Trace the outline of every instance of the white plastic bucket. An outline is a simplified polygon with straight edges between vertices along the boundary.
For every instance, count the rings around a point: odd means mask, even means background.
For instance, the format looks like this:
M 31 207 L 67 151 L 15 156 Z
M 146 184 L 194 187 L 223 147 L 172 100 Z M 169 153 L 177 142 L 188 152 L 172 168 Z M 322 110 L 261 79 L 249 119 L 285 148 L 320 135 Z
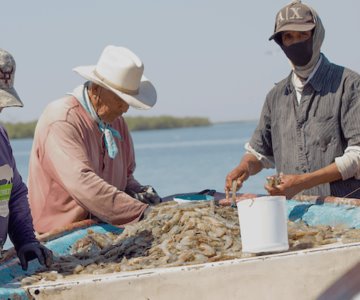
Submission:
M 289 249 L 288 241 L 287 222 L 288 218 L 286 206 L 286 200 L 285 196 L 264 196 L 250 199 L 242 200 L 237 203 L 243 252 L 253 253 L 266 252 L 272 252 L 285 251 Z

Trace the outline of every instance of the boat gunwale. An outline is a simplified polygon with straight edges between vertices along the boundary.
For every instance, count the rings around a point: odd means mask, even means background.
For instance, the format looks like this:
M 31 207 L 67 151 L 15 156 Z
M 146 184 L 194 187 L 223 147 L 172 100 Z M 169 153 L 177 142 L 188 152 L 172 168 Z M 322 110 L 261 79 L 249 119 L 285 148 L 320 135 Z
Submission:
M 360 206 L 360 199 L 356 198 L 346 198 L 331 196 L 324 196 L 304 195 L 299 195 L 294 197 L 291 199 L 296 201 L 303 202 L 308 202 L 313 203 L 319 205 L 326 203 L 336 204 L 343 205 Z

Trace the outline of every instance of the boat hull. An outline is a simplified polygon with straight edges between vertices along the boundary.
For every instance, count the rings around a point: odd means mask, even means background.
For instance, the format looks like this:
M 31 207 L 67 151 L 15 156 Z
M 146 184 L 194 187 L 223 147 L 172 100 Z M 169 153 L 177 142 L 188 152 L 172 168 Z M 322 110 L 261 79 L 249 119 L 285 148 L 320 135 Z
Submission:
M 174 300 L 191 299 L 314 299 L 335 280 L 342 275 L 360 260 L 360 243 L 343 246 L 329 247 L 325 249 L 313 249 L 245 259 L 239 259 L 215 263 L 208 263 L 194 266 L 144 270 L 125 273 L 117 273 L 94 276 L 76 276 L 65 281 L 56 282 L 33 286 L 28 289 L 30 295 L 36 299 L 100 299 L 104 296 L 108 299 L 170 299 Z

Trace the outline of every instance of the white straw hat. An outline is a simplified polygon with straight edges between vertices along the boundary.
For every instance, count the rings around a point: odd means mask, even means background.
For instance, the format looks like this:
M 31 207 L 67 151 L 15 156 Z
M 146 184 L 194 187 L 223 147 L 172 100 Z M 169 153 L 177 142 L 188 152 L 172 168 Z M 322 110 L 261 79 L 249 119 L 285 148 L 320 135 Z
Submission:
M 143 77 L 144 66 L 142 62 L 133 52 L 126 48 L 113 46 L 110 45 L 105 48 L 102 53 L 96 66 L 80 66 L 72 69 L 77 73 L 84 78 L 112 91 L 131 106 L 138 109 L 149 109 L 155 105 L 157 98 L 157 94 L 155 88 L 149 80 L 144 75 Z
M 0 108 L 18 106 L 22 108 L 23 104 L 14 88 L 14 82 L 16 66 L 15 61 L 12 55 L 6 51 L 0 48 Z

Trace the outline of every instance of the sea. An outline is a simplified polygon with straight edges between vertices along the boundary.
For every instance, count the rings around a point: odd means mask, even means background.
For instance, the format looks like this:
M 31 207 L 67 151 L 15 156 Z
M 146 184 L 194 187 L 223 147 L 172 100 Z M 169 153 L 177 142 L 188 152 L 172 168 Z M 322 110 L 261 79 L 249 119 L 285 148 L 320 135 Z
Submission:
M 134 176 L 142 185 L 152 185 L 160 196 L 186 192 L 195 192 L 207 189 L 214 189 L 220 192 L 224 192 L 225 176 L 239 163 L 244 151 L 244 145 L 250 138 L 257 124 L 257 121 L 241 121 L 243 122 L 216 123 L 211 126 L 139 131 L 135 131 L 131 133 L 134 143 L 136 159 L 136 168 Z M 18 170 L 22 176 L 25 183 L 27 182 L 29 157 L 33 139 L 14 139 L 11 143 Z M 273 169 L 263 171 L 245 182 L 241 192 L 258 193 L 265 193 L 264 186 L 266 177 L 275 173 Z

